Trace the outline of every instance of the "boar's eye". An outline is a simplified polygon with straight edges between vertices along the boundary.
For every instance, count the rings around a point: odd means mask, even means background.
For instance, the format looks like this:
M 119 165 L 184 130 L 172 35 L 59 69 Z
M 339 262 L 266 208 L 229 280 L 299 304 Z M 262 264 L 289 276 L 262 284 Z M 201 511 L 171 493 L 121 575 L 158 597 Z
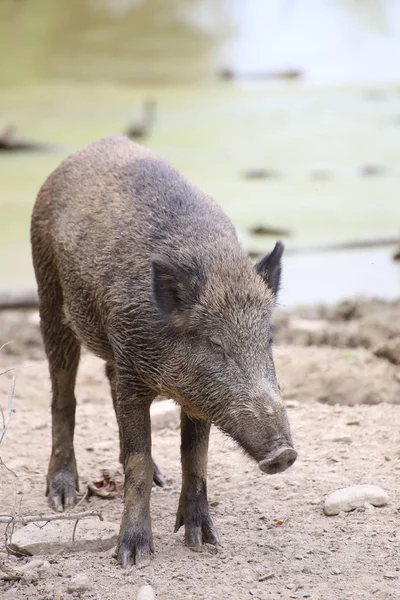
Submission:
M 220 340 L 211 337 L 209 341 L 213 349 L 214 350 L 220 354 L 221 356 L 225 357 L 226 355 L 225 351 Z

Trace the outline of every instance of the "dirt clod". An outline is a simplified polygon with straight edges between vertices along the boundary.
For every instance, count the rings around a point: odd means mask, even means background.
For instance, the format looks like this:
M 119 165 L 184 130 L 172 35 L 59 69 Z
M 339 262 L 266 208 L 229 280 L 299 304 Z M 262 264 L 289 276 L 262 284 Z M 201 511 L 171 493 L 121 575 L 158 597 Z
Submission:
M 71 593 L 78 592 L 78 593 L 87 591 L 91 589 L 91 584 L 88 576 L 84 573 L 77 573 L 71 580 L 68 585 L 68 591 Z

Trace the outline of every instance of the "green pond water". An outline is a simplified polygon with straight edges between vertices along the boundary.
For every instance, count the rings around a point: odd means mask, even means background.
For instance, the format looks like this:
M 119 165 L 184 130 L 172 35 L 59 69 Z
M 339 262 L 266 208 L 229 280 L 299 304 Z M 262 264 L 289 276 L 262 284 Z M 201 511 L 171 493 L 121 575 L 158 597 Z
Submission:
M 29 243 L 29 217 L 37 191 L 51 170 L 70 152 L 104 135 L 124 131 L 129 123 L 140 118 L 143 99 L 150 96 L 157 101 L 156 121 L 145 143 L 169 160 L 193 182 L 214 196 L 234 221 L 245 248 L 268 252 L 276 239 L 250 236 L 248 227 L 261 223 L 287 228 L 293 233 L 286 241 L 288 248 L 400 235 L 400 87 L 393 82 L 381 87 L 381 93 L 372 100 L 365 85 L 320 87 L 290 83 L 272 86 L 241 85 L 219 81 L 212 75 L 226 53 L 226 41 L 234 33 L 234 22 L 227 20 L 226 3 L 136 1 L 135 14 L 111 15 L 104 7 L 93 12 L 93 2 L 31 2 L 27 0 L 16 15 L 4 19 L 5 9 L 13 8 L 13 2 L 4 2 L 0 10 L 0 125 L 15 124 L 22 136 L 57 145 L 52 152 L 32 154 L 0 153 L 0 288 L 34 286 Z M 400 272 L 391 258 L 392 247 L 378 250 L 336 252 L 286 256 L 282 304 L 315 301 L 334 301 L 350 295 L 376 295 L 389 298 L 400 296 Z M 276 171 L 280 177 L 263 180 L 246 180 L 242 175 L 246 168 L 266 168 Z M 360 177 L 359 168 L 367 163 L 383 166 L 380 176 Z M 324 181 L 311 176 L 319 168 L 329 173 Z M 214 19 L 220 18 L 220 28 L 211 27 L 210 11 Z M 200 19 L 202 27 L 192 25 Z

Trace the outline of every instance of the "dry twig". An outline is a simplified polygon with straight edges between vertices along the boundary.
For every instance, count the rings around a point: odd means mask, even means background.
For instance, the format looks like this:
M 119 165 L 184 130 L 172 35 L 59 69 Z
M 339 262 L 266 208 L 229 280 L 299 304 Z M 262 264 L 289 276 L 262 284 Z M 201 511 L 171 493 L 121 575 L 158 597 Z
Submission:
M 21 523 L 26 524 L 32 522 L 48 522 L 60 520 L 78 520 L 90 517 L 97 517 L 103 521 L 103 517 L 100 511 L 92 510 L 88 511 L 73 513 L 66 513 L 45 515 L 41 514 L 37 515 L 0 515 L 0 523 Z
M 22 573 L 20 573 L 13 569 L 9 567 L 7 567 L 0 559 L 0 569 L 3 573 L 3 575 L 1 575 L 1 579 L 5 581 L 17 581 L 21 579 L 22 577 Z

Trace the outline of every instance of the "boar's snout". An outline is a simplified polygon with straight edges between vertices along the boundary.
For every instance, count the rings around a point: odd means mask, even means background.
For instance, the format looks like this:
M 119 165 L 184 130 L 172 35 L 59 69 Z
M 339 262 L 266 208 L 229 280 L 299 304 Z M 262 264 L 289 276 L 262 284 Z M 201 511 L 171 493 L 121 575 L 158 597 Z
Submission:
M 281 448 L 280 448 L 275 451 L 269 456 L 259 462 L 259 468 L 264 472 L 268 474 L 274 474 L 279 473 L 284 471 L 294 464 L 296 460 L 297 456 L 297 452 L 293 448 L 287 447 Z

